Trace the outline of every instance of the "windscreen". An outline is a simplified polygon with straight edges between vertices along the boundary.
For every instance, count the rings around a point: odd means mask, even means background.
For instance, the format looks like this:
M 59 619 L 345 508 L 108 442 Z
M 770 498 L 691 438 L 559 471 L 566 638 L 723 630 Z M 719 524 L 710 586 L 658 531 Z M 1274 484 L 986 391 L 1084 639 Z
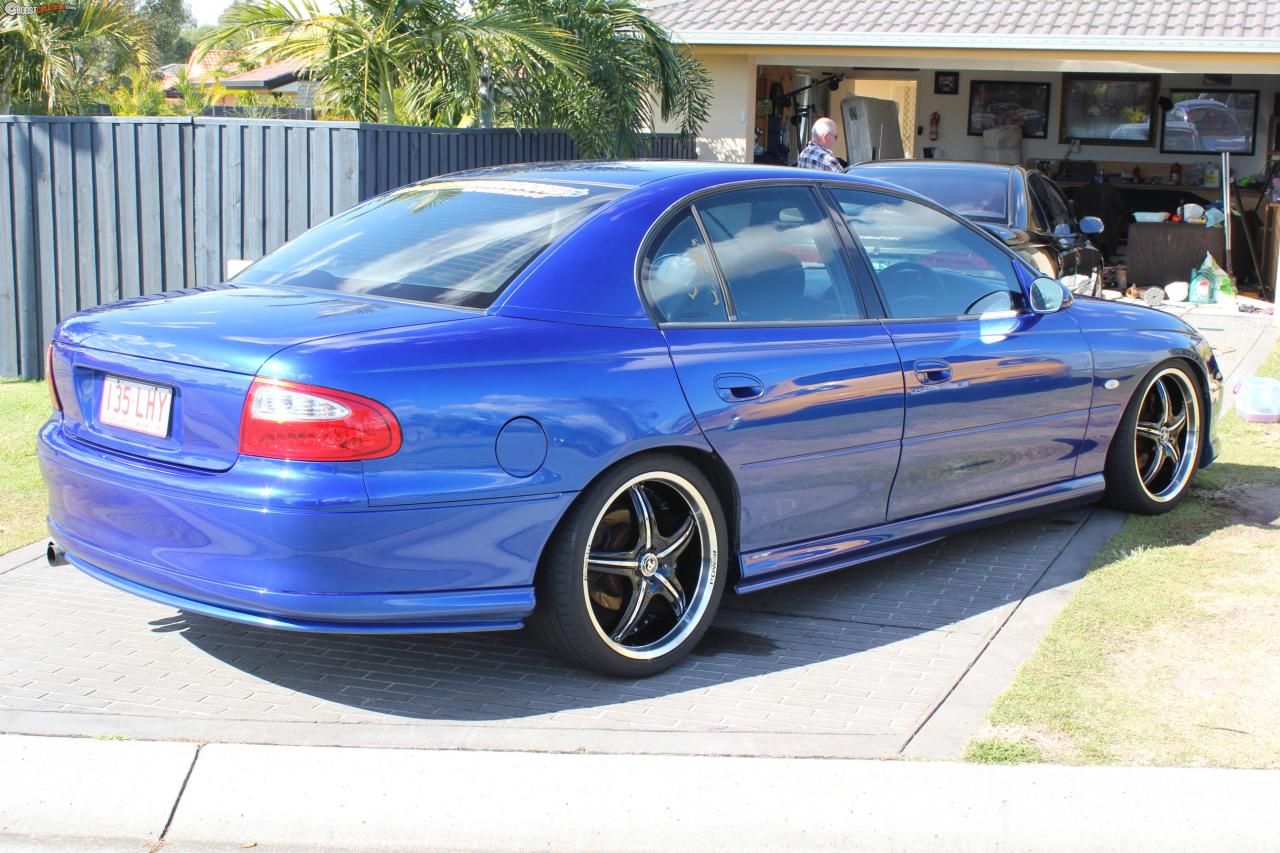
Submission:
M 384 296 L 458 307 L 484 308 L 490 305 L 517 273 L 544 248 L 593 211 L 625 191 L 621 188 L 521 180 L 464 179 L 436 181 L 408 187 L 375 198 L 310 230 L 242 271 L 235 279 L 235 283 L 292 285 L 357 294 Z
M 1007 171 L 982 168 L 974 169 L 955 169 L 943 167 L 928 167 L 922 168 L 887 166 L 874 166 L 864 170 L 854 169 L 853 174 L 879 179 L 917 193 L 969 219 L 1006 224 L 1009 189 L 1009 176 Z

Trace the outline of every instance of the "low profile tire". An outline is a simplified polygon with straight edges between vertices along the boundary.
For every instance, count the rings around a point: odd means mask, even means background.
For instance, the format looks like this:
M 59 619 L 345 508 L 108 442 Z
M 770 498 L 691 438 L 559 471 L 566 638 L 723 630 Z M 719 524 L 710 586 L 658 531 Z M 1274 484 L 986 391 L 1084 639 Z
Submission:
M 1112 442 L 1105 469 L 1107 504 L 1122 510 L 1151 515 L 1167 512 L 1184 499 L 1198 466 L 1205 438 L 1205 411 L 1197 380 L 1185 362 L 1173 360 L 1162 363 L 1147 375 L 1128 404 Z
M 631 460 L 606 473 L 583 492 L 557 530 L 539 565 L 536 607 L 527 624 L 544 645 L 571 664 L 613 677 L 642 677 L 664 671 L 687 655 L 704 635 L 720 603 L 727 573 L 721 562 L 728 553 L 727 525 L 721 504 L 710 482 L 695 465 L 675 455 L 656 454 Z

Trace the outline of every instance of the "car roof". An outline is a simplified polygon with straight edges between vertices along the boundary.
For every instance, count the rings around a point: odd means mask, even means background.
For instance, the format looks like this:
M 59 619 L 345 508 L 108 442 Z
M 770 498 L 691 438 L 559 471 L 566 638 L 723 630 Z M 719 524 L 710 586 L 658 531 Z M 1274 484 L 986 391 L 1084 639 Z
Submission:
M 958 171 L 966 171 L 1009 172 L 1022 167 L 1014 165 L 972 161 L 924 159 L 903 159 L 865 161 L 851 165 L 850 169 L 874 169 L 883 167 L 908 166 L 912 168 L 933 169 L 948 169 Z
M 795 180 L 799 178 L 844 180 L 880 187 L 898 189 L 890 183 L 858 177 L 854 179 L 841 173 L 807 171 L 795 167 L 692 160 L 620 160 L 616 161 L 577 161 L 518 164 L 469 170 L 439 177 L 455 178 L 494 178 L 597 183 L 631 187 L 637 187 L 678 178 L 683 191 L 733 182 L 757 180 Z

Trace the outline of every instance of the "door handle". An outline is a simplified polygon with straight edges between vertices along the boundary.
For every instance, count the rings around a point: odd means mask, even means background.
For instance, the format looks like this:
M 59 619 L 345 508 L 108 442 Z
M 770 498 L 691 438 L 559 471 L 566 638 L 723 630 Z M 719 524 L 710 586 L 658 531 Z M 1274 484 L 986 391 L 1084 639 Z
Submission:
M 952 369 L 949 363 L 941 360 L 920 360 L 915 363 L 914 370 L 917 379 L 923 384 L 938 384 L 948 382 L 952 377 Z
M 739 402 L 754 399 L 764 395 L 764 384 L 756 377 L 748 374 L 734 373 L 716 375 L 714 383 L 718 396 L 727 402 Z

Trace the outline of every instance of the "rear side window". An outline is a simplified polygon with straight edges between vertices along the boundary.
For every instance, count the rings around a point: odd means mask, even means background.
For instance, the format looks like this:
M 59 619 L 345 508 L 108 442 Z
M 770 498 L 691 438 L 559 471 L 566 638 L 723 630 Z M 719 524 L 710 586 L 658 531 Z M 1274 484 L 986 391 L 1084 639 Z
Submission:
M 1010 193 L 1010 170 L 985 166 L 917 165 L 906 164 L 855 166 L 849 173 L 882 180 L 917 193 L 969 219 L 1003 224 L 1009 220 L 1008 201 Z
M 664 320 L 671 322 L 724 322 L 729 318 L 718 279 L 699 227 L 691 212 L 686 210 L 664 228 L 648 257 L 644 279 L 649 298 Z
M 830 188 L 831 193 L 853 231 L 863 245 L 887 303 L 888 315 L 893 318 L 952 317 L 1021 308 L 1021 288 L 1010 257 L 971 227 L 925 205 L 898 197 L 874 192 Z
M 1039 206 L 1050 231 L 1062 225 L 1071 226 L 1071 216 L 1065 201 L 1056 187 L 1039 175 L 1032 175 L 1031 180 L 1031 188 L 1033 197 Z
M 437 181 L 403 188 L 371 200 L 317 226 L 250 266 L 235 278 L 236 283 L 293 285 L 349 293 L 384 296 L 469 308 L 487 308 L 521 269 L 557 238 L 596 209 L 625 192 L 620 188 L 518 180 L 465 179 Z
M 726 283 L 733 318 L 740 322 L 825 322 L 865 318 L 831 223 L 808 186 L 775 186 L 726 191 L 694 203 L 712 245 L 712 251 Z

